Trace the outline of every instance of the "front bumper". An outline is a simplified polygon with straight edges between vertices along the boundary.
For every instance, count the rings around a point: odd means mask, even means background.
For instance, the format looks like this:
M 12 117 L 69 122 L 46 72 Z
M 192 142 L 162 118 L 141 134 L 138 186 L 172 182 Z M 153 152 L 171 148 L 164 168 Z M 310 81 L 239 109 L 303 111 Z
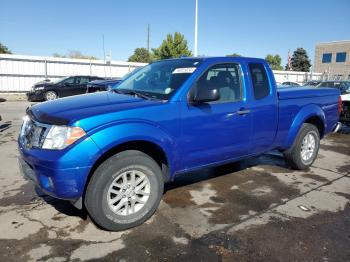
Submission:
M 39 91 L 30 91 L 26 93 L 27 99 L 29 101 L 40 101 L 44 100 L 44 96 L 43 92 Z
M 76 143 L 66 149 L 60 150 L 27 149 L 19 143 L 19 149 L 20 155 L 18 159 L 19 167 L 20 171 L 24 177 L 38 187 L 44 192 L 52 197 L 66 200 L 75 201 L 82 197 L 88 176 L 93 165 L 99 156 L 99 150 L 94 142 L 88 137 L 81 141 Z

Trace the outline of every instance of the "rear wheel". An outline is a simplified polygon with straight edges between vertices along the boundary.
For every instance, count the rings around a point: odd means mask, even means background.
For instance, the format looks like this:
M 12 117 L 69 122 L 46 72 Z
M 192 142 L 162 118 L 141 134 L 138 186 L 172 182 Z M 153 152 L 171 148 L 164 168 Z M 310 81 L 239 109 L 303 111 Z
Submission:
M 316 126 L 312 125 L 313 124 L 304 123 L 301 128 L 295 141 L 292 147 L 286 151 L 285 150 L 284 154 L 286 161 L 292 168 L 300 170 L 304 170 L 310 167 L 313 163 L 317 157 L 318 152 L 320 143 L 320 137 L 319 132 Z
M 92 219 L 99 225 L 107 230 L 116 231 L 127 229 L 141 224 L 149 218 L 156 210 L 163 194 L 163 189 L 164 185 L 162 171 L 156 162 L 149 156 L 139 151 L 129 150 L 117 154 L 108 159 L 97 168 L 92 177 L 88 185 L 85 198 L 85 205 Z
M 57 99 L 58 97 L 57 93 L 53 91 L 49 91 L 45 93 L 45 100 L 48 101 Z

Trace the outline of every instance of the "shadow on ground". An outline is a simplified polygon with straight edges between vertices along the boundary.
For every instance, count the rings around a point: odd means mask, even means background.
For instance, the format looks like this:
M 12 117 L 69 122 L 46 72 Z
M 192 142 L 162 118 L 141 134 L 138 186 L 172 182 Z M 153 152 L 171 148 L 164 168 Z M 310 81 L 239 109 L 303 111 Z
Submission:
M 4 122 L 2 125 L 0 122 L 0 133 L 3 132 L 11 127 L 12 123 L 11 121 L 6 121 L 8 122 Z

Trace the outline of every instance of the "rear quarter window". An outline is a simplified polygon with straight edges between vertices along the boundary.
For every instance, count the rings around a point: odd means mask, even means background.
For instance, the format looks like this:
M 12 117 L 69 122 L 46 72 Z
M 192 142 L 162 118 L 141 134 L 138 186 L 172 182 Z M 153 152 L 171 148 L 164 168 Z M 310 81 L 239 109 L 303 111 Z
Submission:
M 270 88 L 269 83 L 264 65 L 260 63 L 249 63 L 249 69 L 253 87 L 254 95 L 255 99 L 258 100 L 268 96 L 270 92 Z

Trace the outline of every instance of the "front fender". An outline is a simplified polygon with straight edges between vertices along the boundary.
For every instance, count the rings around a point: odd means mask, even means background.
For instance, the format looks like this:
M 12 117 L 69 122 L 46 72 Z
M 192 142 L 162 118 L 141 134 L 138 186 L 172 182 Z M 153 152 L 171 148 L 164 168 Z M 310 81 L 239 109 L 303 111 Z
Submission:
M 318 117 L 322 122 L 324 126 L 324 130 L 326 127 L 325 115 L 323 111 L 318 105 L 312 104 L 304 107 L 297 113 L 293 120 L 283 147 L 287 149 L 291 147 L 303 123 L 308 119 L 312 117 Z
M 91 134 L 89 134 L 92 139 L 101 150 L 103 154 L 113 148 L 124 143 L 134 141 L 145 141 L 150 142 L 158 146 L 163 150 L 166 155 L 170 168 L 171 175 L 176 162 L 175 151 L 176 146 L 174 141 L 172 137 L 164 130 L 157 126 L 151 123 L 145 122 L 126 122 L 122 123 L 115 123 L 115 124 L 95 131 Z

